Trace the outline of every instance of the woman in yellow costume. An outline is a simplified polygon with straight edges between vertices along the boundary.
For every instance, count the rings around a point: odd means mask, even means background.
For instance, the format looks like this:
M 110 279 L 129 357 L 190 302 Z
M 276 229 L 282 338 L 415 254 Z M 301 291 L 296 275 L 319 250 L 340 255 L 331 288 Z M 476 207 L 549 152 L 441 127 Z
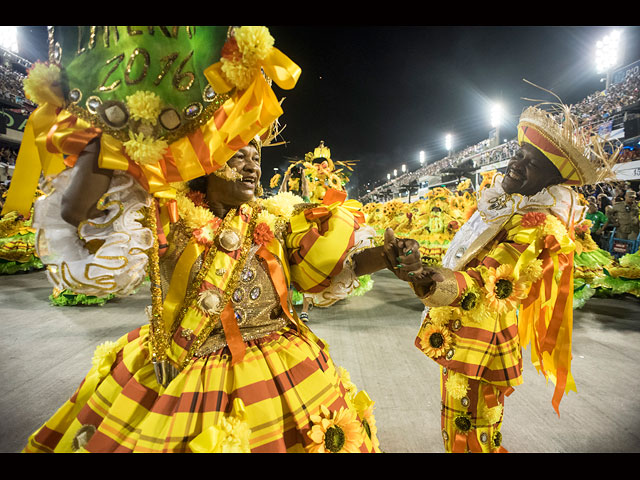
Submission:
M 292 89 L 300 70 L 274 46 L 265 27 L 236 27 L 221 35 L 223 59 L 205 69 L 210 75 L 198 88 L 205 93 L 210 82 L 219 95 L 229 83 L 235 85 L 228 97 L 212 110 L 211 123 L 196 122 L 193 129 L 185 128 L 187 145 L 174 138 L 167 148 L 144 150 L 142 144 L 130 145 L 141 157 L 137 162 L 106 128 L 99 130 L 75 117 L 54 118 L 55 134 L 70 135 L 75 142 L 66 145 L 76 156 L 73 167 L 60 173 L 34 210 L 40 252 L 53 280 L 87 288 L 126 292 L 137 285 L 148 269 L 151 283 L 149 323 L 95 350 L 93 366 L 72 397 L 27 441 L 26 452 L 379 452 L 372 400 L 350 382 L 347 374 L 334 366 L 326 345 L 289 311 L 286 298 L 289 281 L 302 291 L 317 293 L 333 290 L 335 284 L 387 266 L 391 246 L 368 248 L 369 234 L 358 206 L 333 189 L 327 192 L 321 205 L 299 208 L 281 198 L 256 199 L 260 178 L 260 155 L 271 126 L 281 112 L 261 72 L 270 73 L 279 84 Z M 134 40 L 153 33 L 167 39 L 166 51 L 176 51 L 175 39 L 206 40 L 199 48 L 211 52 L 210 26 L 175 32 L 141 27 L 121 27 Z M 165 110 L 115 104 L 135 122 L 122 128 L 137 128 L 145 113 L 162 114 Z M 113 69 L 111 79 L 134 77 L 140 72 Z M 159 77 L 153 59 L 148 69 L 152 86 Z M 180 72 L 200 72 L 193 63 L 184 62 Z M 164 137 L 155 136 L 147 144 L 157 147 Z M 250 115 L 253 107 L 272 116 Z M 77 51 L 77 38 L 71 37 L 70 49 Z M 131 134 L 145 144 L 145 133 Z M 225 123 L 239 114 L 238 122 Z M 285 70 L 293 76 L 281 78 Z
M 571 352 L 574 237 L 575 226 L 584 218 L 584 210 L 571 186 L 589 184 L 605 180 L 613 175 L 611 167 L 616 157 L 608 158 L 600 144 L 580 132 L 567 106 L 562 111 L 565 123 L 558 124 L 552 116 L 536 107 L 530 107 L 523 112 L 518 127 L 518 136 L 521 148 L 511 160 L 504 176 L 496 174 L 491 185 L 481 191 L 477 211 L 453 239 L 437 273 L 430 275 L 413 275 L 411 282 L 416 294 L 426 306 L 421 327 L 415 341 L 416 347 L 440 366 L 442 402 L 440 427 L 446 452 L 504 452 L 501 432 L 506 397 L 523 382 L 521 348 L 531 344 L 531 358 L 537 369 L 556 384 L 551 404 L 557 412 L 563 395 L 576 388 L 570 369 Z M 594 153 L 584 155 L 588 148 Z
M 305 162 L 294 162 L 287 170 L 280 186 L 280 195 L 300 195 L 299 200 L 309 203 L 309 207 L 315 204 L 322 204 L 326 194 L 333 195 L 337 191 L 346 197 L 346 191 L 345 186 L 349 179 L 345 169 L 352 171 L 353 162 L 347 161 L 332 161 L 330 149 L 321 141 L 318 147 L 305 155 Z M 313 306 L 324 308 L 328 307 L 346 296 L 337 297 L 327 292 L 320 294 L 314 294 L 307 292 L 302 293 L 293 286 L 290 291 L 290 297 L 292 305 L 302 305 L 300 317 L 303 321 L 309 321 L 308 311 Z M 348 296 L 362 296 L 373 288 L 373 281 L 370 275 L 361 275 L 351 284 L 345 285 L 345 289 L 349 292 Z M 281 179 L 276 174 L 271 180 L 270 185 L 273 189 Z M 371 242 L 376 232 L 370 231 Z

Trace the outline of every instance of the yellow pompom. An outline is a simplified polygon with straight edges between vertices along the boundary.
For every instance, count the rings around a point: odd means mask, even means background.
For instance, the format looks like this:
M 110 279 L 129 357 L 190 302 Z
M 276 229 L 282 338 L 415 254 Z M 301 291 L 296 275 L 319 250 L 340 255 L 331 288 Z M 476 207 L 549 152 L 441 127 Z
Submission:
M 162 101 L 160 97 L 153 92 L 147 91 L 138 91 L 126 98 L 129 111 L 133 119 L 146 121 L 153 125 L 155 125 L 162 109 Z
M 57 106 L 62 106 L 64 102 L 61 86 L 61 72 L 59 67 L 55 65 L 47 65 L 38 61 L 29 72 L 27 77 L 23 83 L 23 87 L 26 98 L 39 105 L 46 103 L 50 103 Z
M 502 416 L 503 410 L 503 405 L 498 405 L 490 408 L 486 407 L 482 408 L 482 417 L 485 418 L 490 425 L 493 425 L 499 422 Z
M 155 164 L 162 158 L 168 147 L 167 141 L 146 137 L 142 133 L 136 134 L 130 131 L 130 140 L 124 142 L 125 151 L 135 162 L 144 165 L 151 164 Z
M 289 219 L 293 213 L 296 205 L 304 203 L 302 198 L 290 192 L 282 192 L 277 195 L 268 198 L 261 201 L 263 206 L 272 214 Z
M 274 39 L 271 35 L 267 27 L 263 26 L 241 26 L 235 30 L 235 38 L 239 49 L 242 54 L 243 63 L 248 66 L 254 66 L 257 62 L 265 59 L 274 45 Z
M 101 378 L 102 377 L 106 376 L 110 371 L 112 365 L 116 358 L 117 348 L 118 344 L 115 342 L 105 342 L 97 346 L 92 359 L 93 365 L 97 370 Z
M 450 321 L 461 317 L 461 313 L 459 309 L 455 307 L 444 306 L 440 307 L 436 307 L 429 309 L 429 316 L 433 324 L 442 327 L 448 324 Z
M 468 389 L 469 391 L 468 381 L 466 377 L 451 371 L 449 371 L 449 374 L 445 384 L 447 392 L 454 398 L 459 400 L 466 396 Z

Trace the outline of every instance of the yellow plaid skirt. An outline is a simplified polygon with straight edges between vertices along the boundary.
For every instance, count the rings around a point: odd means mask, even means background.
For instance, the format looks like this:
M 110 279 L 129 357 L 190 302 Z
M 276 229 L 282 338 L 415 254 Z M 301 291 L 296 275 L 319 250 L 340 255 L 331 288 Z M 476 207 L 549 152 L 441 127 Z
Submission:
M 330 358 L 316 343 L 299 335 L 297 331 L 287 328 L 258 340 L 248 342 L 244 361 L 232 367 L 227 348 L 193 361 L 165 388 L 158 385 L 148 351 L 148 326 L 144 326 L 123 337 L 97 362 L 72 397 L 39 429 L 30 437 L 24 452 L 302 452 L 310 450 L 313 442 L 308 434 L 323 412 L 337 412 L 343 407 L 353 413 L 355 409 L 347 399 L 349 382 L 341 378 Z M 363 422 L 356 450 L 362 452 L 379 452 L 377 440 Z

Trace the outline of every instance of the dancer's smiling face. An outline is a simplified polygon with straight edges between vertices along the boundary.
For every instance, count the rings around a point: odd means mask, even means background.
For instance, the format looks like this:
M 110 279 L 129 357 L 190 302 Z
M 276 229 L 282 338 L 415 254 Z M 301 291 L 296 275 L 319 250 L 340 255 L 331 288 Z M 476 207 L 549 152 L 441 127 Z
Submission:
M 235 181 L 228 181 L 214 175 L 208 175 L 207 195 L 210 205 L 217 203 L 230 206 L 238 206 L 254 199 L 256 189 L 259 184 L 261 175 L 260 154 L 253 145 L 249 145 L 238 150 L 236 153 L 228 162 L 229 167 L 233 168 L 241 174 L 242 178 Z
M 549 186 L 562 183 L 564 180 L 555 165 L 536 148 L 530 144 L 524 143 L 512 158 L 509 163 L 502 183 L 502 187 L 506 193 L 516 193 L 529 196 L 537 193 Z

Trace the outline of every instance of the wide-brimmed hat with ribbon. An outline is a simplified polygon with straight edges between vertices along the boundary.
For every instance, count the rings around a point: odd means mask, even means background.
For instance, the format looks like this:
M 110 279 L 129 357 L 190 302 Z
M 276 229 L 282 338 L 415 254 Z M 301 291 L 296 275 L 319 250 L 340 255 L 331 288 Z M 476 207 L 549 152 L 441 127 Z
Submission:
M 545 102 L 552 106 L 552 111 L 546 111 L 537 106 L 531 106 L 525 109 L 520 117 L 518 127 L 518 140 L 521 145 L 525 143 L 531 144 L 543 153 L 554 165 L 565 180 L 563 184 L 571 186 L 589 185 L 615 179 L 615 174 L 612 169 L 620 150 L 611 147 L 606 139 L 580 125 L 577 118 L 571 111 L 569 106 L 562 103 Z

